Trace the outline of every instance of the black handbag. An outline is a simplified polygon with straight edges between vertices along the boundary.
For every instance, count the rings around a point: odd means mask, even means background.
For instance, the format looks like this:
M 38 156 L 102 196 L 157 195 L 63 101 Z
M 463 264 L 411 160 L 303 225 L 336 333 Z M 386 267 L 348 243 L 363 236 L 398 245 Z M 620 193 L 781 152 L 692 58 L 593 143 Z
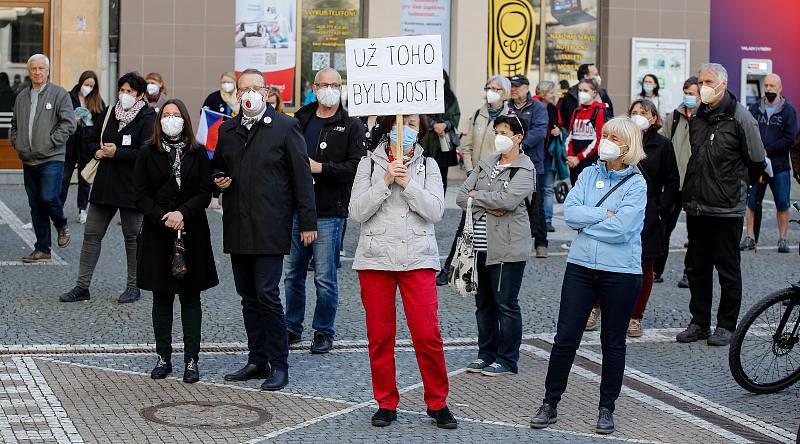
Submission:
M 187 272 L 187 268 L 184 255 L 185 253 L 185 246 L 182 237 L 182 230 L 178 230 L 178 234 L 175 241 L 171 263 L 171 272 L 173 276 L 178 279 L 184 278 Z

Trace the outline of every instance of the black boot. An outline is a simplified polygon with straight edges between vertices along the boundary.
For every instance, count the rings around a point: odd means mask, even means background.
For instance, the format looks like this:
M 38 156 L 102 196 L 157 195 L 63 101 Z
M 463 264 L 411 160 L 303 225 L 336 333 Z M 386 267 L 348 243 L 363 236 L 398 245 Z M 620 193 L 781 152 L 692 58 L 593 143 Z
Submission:
M 540 429 L 548 427 L 549 425 L 557 422 L 557 408 L 545 403 L 543 403 L 531 420 L 530 423 L 531 428 Z
M 444 286 L 448 285 L 449 277 L 449 268 L 445 267 L 444 266 L 438 274 L 437 273 L 436 281 L 436 285 L 439 286 Z
M 455 418 L 452 414 L 447 406 L 444 406 L 442 409 L 436 410 L 427 409 L 427 415 L 434 419 L 437 427 L 444 429 L 457 429 L 457 422 Z
M 164 379 L 172 372 L 172 368 L 171 363 L 169 359 L 165 360 L 160 355 L 155 367 L 151 372 L 151 379 Z
M 378 427 L 385 427 L 391 424 L 392 422 L 397 420 L 397 414 L 396 410 L 391 410 L 384 408 L 379 408 L 377 412 L 372 416 L 371 422 L 373 426 Z
M 195 383 L 199 381 L 200 377 L 199 369 L 195 358 L 190 358 L 190 360 L 185 363 L 185 369 L 183 378 L 183 382 L 188 383 Z
M 598 419 L 596 427 L 596 432 L 599 434 L 609 434 L 614 432 L 615 428 L 614 420 L 612 411 L 605 407 L 600 407 L 599 412 Z

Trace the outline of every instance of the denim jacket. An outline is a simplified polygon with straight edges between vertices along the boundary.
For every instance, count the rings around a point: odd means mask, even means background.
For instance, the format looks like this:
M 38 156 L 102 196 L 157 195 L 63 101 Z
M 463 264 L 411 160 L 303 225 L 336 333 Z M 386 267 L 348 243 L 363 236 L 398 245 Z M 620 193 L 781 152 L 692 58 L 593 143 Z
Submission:
M 592 269 L 619 273 L 642 274 L 641 261 L 641 233 L 644 223 L 644 217 L 647 200 L 647 183 L 637 168 L 630 166 L 623 170 L 607 172 L 605 163 L 599 162 L 582 171 L 575 185 L 569 193 L 564 204 L 564 214 L 567 225 L 579 231 L 577 238 L 572 242 L 568 257 L 568 262 Z M 613 187 L 629 174 L 637 174 L 612 193 L 599 208 L 594 205 Z M 608 218 L 607 211 L 613 212 L 614 216 Z

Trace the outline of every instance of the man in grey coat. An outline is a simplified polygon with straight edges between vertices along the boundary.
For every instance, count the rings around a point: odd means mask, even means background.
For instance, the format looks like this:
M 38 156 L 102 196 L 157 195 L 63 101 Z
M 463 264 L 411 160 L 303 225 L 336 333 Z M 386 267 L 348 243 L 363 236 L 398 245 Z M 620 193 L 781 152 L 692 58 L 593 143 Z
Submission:
M 57 244 L 60 248 L 64 248 L 69 244 L 70 236 L 59 195 L 63 174 L 67 139 L 76 129 L 76 121 L 70 97 L 66 90 L 59 86 L 49 83 L 50 63 L 46 55 L 36 54 L 29 58 L 27 65 L 32 85 L 24 89 L 17 95 L 11 122 L 10 139 L 23 165 L 24 183 L 30 206 L 32 223 L 36 237 L 33 253 L 22 258 L 24 263 L 50 262 L 51 258 L 51 242 L 50 219 L 58 232 Z

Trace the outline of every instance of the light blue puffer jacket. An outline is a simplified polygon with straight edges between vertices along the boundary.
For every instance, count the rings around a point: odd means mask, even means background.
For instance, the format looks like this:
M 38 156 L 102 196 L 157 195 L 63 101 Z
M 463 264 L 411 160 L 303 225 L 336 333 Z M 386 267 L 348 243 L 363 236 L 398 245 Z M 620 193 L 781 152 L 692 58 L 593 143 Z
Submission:
M 632 166 L 620 171 L 608 172 L 603 161 L 582 170 L 575 185 L 568 194 L 564 206 L 565 220 L 568 226 L 579 231 L 577 238 L 572 242 L 568 257 L 568 262 L 596 270 L 634 274 L 642 274 L 641 263 L 641 237 L 647 200 L 647 188 L 646 181 L 638 170 Z M 636 174 L 610 195 L 600 207 L 594 207 L 600 199 L 626 176 L 632 174 Z M 608 211 L 615 213 L 611 218 L 606 215 Z

